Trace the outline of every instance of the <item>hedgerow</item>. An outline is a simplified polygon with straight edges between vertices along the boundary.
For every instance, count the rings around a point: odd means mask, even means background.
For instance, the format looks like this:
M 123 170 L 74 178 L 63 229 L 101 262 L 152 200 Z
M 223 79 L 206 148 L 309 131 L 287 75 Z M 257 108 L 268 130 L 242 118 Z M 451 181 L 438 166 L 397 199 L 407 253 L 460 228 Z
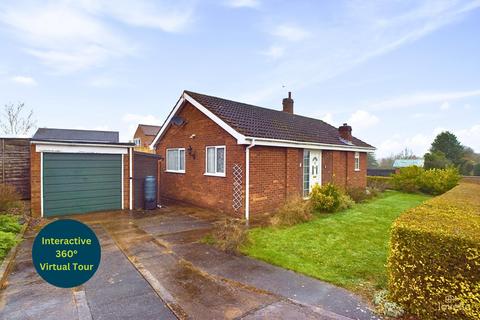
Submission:
M 457 185 L 460 179 L 460 176 L 457 168 L 435 169 L 424 170 L 422 167 L 413 166 L 400 169 L 399 173 L 392 175 L 392 182 L 395 189 L 405 192 L 413 193 L 418 192 L 423 192 L 428 194 L 437 195 L 441 194 L 451 189 Z
M 388 269 L 390 299 L 400 304 L 409 312 L 418 316 L 422 319 L 480 319 L 480 185 L 470 184 L 461 184 L 452 190 L 402 214 L 393 224 L 390 242 L 390 252 L 387 265 Z

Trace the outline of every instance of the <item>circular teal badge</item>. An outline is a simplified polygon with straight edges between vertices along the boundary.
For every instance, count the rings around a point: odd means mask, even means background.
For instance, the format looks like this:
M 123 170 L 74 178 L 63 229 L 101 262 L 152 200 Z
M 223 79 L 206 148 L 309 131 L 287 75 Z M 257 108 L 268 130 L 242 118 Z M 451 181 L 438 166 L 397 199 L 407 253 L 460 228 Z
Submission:
M 32 251 L 32 260 L 38 274 L 47 282 L 57 287 L 68 288 L 79 286 L 89 280 L 95 273 L 100 263 L 101 253 L 100 245 L 97 237 L 91 228 L 79 221 L 68 219 L 53 221 L 41 229 L 34 241 Z

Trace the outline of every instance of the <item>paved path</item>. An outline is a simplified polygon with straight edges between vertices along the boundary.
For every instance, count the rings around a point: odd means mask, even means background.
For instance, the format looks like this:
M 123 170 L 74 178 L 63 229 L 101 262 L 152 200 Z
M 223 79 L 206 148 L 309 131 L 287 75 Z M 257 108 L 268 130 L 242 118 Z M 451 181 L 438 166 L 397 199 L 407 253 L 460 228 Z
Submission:
M 32 234 L 21 246 L 15 262 L 14 271 L 9 275 L 7 288 L 0 292 L 0 319 L 173 319 L 177 318 L 208 319 L 377 319 L 359 299 L 347 291 L 317 280 L 246 257 L 229 255 L 197 241 L 209 232 L 213 218 L 207 211 L 193 208 L 176 206 L 146 214 L 107 213 L 79 216 L 74 217 L 89 224 L 96 232 L 102 247 L 102 259 L 100 267 L 94 277 L 84 285 L 73 290 L 56 288 L 46 283 L 36 274 L 31 259 Z

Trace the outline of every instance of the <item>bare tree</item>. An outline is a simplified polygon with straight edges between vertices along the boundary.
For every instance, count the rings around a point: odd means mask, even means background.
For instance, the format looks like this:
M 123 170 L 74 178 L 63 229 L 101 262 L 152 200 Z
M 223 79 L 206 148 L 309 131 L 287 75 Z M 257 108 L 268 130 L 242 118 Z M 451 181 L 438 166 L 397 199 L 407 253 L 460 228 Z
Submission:
M 23 111 L 25 106 L 25 103 L 19 103 L 16 105 L 12 104 L 8 104 L 4 105 L 4 109 L 0 119 L 0 129 L 3 134 L 14 135 L 24 135 L 28 134 L 30 130 L 35 128 L 36 124 L 35 120 L 33 118 L 33 110 L 25 114 Z

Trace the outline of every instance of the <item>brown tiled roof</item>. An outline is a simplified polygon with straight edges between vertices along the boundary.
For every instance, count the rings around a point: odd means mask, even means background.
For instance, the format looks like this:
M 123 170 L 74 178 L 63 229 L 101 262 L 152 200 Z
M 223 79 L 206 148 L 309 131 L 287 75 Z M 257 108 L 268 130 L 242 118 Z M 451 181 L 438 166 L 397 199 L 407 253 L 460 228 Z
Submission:
M 160 131 L 161 127 L 161 126 L 150 125 L 140 124 L 139 125 L 139 126 L 142 130 L 145 135 L 152 136 L 156 136 L 156 134 Z
M 338 129 L 321 120 L 256 106 L 243 103 L 197 93 L 189 91 L 184 92 L 190 96 L 241 134 L 250 137 L 286 140 L 324 144 L 344 145 L 346 146 L 350 145 L 340 139 Z M 357 138 L 353 137 L 352 142 L 353 146 L 366 147 L 373 147 Z

